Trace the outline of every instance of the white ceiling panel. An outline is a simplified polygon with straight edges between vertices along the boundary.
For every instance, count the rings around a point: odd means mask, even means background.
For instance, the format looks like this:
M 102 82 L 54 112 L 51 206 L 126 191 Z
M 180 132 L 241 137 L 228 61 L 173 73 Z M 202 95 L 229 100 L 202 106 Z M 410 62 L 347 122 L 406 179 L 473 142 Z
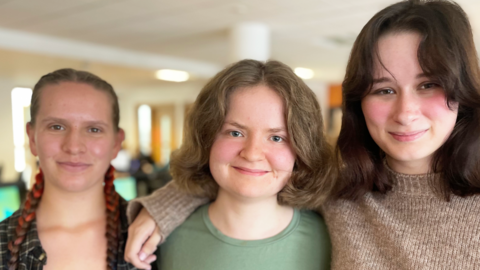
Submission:
M 338 74 L 342 74 L 346 64 L 351 44 L 365 23 L 379 10 L 397 1 L 394 0 L 268 0 L 91 0 L 77 0 L 73 1 L 57 0 L 0 0 L 0 28 L 4 28 L 57 37 L 138 51 L 187 58 L 224 65 L 228 62 L 229 44 L 229 29 L 236 23 L 247 21 L 263 22 L 270 26 L 272 39 L 272 57 L 287 62 L 292 65 L 309 67 L 318 70 L 336 69 Z M 470 18 L 478 41 L 480 28 L 480 0 L 458 0 L 459 4 L 465 9 Z M 338 45 L 332 46 L 332 42 Z

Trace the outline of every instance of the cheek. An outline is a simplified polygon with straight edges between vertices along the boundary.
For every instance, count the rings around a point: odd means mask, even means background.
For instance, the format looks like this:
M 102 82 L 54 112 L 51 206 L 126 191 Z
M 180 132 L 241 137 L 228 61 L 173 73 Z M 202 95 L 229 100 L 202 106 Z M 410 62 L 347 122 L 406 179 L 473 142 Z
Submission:
M 363 114 L 366 122 L 369 129 L 373 126 L 383 126 L 387 121 L 390 114 L 391 109 L 391 105 L 389 103 L 372 99 L 366 98 L 361 102 L 362 110 Z
M 210 153 L 210 166 L 214 165 L 218 163 L 229 163 L 234 160 L 239 153 L 242 147 L 240 142 L 233 142 L 232 140 L 228 140 L 223 138 L 218 138 L 213 144 Z
M 458 113 L 458 104 L 453 104 L 451 109 L 447 106 L 445 97 L 443 93 L 438 93 L 427 99 L 422 100 L 422 113 L 430 119 L 434 121 L 442 120 L 446 120 L 451 121 L 453 117 L 455 121 Z
M 296 156 L 294 152 L 290 147 L 286 146 L 285 147 L 277 148 L 273 149 L 268 152 L 268 159 L 270 164 L 273 168 L 274 170 L 279 171 L 292 172 L 295 162 Z
M 422 101 L 422 114 L 433 124 L 433 128 L 436 128 L 435 132 L 440 132 L 444 134 L 447 138 L 452 131 L 455 125 L 458 113 L 458 104 L 452 104 L 451 109 L 446 105 L 446 99 L 443 93 L 440 93 Z
M 40 134 L 36 137 L 35 151 L 40 160 L 41 159 L 46 159 L 54 156 L 61 152 L 61 140 L 55 136 L 51 136 Z
M 107 139 L 109 140 L 102 139 L 98 139 L 100 140 L 90 140 L 86 142 L 86 146 L 88 149 L 91 155 L 92 155 L 99 159 L 104 159 L 110 161 L 113 159 L 114 152 L 114 148 L 113 139 Z

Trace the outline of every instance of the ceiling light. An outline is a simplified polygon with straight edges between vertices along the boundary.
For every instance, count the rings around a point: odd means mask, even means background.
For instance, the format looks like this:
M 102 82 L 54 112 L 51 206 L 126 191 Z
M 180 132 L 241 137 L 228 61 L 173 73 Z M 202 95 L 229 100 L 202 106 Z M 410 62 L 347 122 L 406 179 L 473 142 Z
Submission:
M 166 69 L 161 69 L 163 70 L 158 70 L 156 73 L 156 77 L 161 80 L 171 81 L 178 82 L 183 82 L 188 80 L 189 79 L 189 75 L 188 72 L 183 71 Z
M 301 78 L 304 79 L 309 79 L 313 78 L 314 74 L 313 70 L 306 68 L 304 68 L 298 67 L 294 69 L 295 74 Z

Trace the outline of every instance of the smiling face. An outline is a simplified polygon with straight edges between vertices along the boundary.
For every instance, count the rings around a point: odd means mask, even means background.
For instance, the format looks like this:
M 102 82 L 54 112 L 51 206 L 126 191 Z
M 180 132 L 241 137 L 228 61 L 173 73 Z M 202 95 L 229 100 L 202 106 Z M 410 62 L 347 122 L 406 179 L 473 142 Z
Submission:
M 386 154 L 388 163 L 395 171 L 408 174 L 425 173 L 429 170 L 432 156 L 448 138 L 454 128 L 457 116 L 457 104 L 451 104 L 451 110 L 447 105 L 444 90 L 434 79 L 425 76 L 418 62 L 417 52 L 421 37 L 418 33 L 402 32 L 384 35 L 378 42 L 378 53 L 384 68 L 377 60 L 374 73 L 374 82 L 370 91 L 363 99 L 361 104 L 367 127 L 372 138 Z
M 107 94 L 87 84 L 71 82 L 63 82 L 56 84 L 50 84 L 41 89 L 40 104 L 34 127 L 29 124 L 27 128 L 30 144 L 31 152 L 39 158 L 40 166 L 44 174 L 46 185 L 68 192 L 78 192 L 87 190 L 95 186 L 102 186 L 105 173 L 112 159 L 116 157 L 124 137 L 123 130 L 116 131 L 112 117 L 112 102 Z
M 290 145 L 286 125 L 283 101 L 275 91 L 266 86 L 259 85 L 253 87 L 235 90 L 230 97 L 229 108 L 225 121 L 212 146 L 210 154 L 209 165 L 213 177 L 220 187 L 220 192 L 224 191 L 233 196 L 243 198 L 270 198 L 276 195 L 286 184 L 291 175 L 295 162 L 295 154 Z

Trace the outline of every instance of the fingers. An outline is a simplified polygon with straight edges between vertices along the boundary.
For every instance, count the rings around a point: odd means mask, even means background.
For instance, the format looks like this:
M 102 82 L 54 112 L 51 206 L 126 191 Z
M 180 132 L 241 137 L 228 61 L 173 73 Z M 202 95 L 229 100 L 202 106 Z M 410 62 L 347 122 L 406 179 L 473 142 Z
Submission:
M 156 251 L 158 245 L 161 239 L 161 238 L 158 227 L 156 227 L 154 231 L 143 245 L 141 249 L 140 253 L 144 253 L 142 255 L 143 261 L 144 261 L 146 257 L 152 254 Z
M 135 220 L 130 226 L 128 230 L 128 236 L 125 249 L 124 257 L 127 262 L 129 262 L 139 269 L 151 269 L 150 264 L 142 260 L 146 260 L 151 253 L 143 255 L 141 253 L 142 246 L 153 233 L 157 227 L 153 219 L 145 209 L 142 210 Z M 150 243 L 146 251 L 151 251 L 151 245 Z M 139 256 L 142 255 L 142 258 Z
M 156 255 L 152 255 L 154 254 L 150 255 L 143 261 L 146 263 L 150 264 L 156 260 L 157 259 Z

